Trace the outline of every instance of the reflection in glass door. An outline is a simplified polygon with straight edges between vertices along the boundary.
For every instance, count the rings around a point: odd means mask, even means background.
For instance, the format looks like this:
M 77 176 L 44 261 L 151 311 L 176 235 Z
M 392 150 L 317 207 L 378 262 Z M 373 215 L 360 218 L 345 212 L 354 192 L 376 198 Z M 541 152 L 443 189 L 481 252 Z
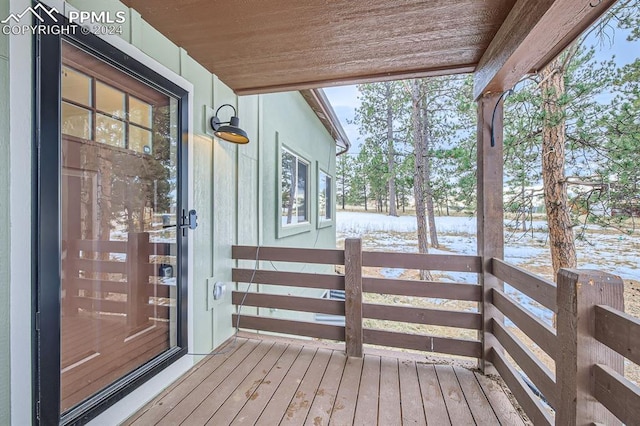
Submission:
M 63 41 L 61 79 L 61 240 L 61 330 L 60 411 L 64 413 L 126 375 L 177 345 L 177 282 L 178 268 L 176 219 L 178 215 L 178 100 L 136 79 L 69 43 Z

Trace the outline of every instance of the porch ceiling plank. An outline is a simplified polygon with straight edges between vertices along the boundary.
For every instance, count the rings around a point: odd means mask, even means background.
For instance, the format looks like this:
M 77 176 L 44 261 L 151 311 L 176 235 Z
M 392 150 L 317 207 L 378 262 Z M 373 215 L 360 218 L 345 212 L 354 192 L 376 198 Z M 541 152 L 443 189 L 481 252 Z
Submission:
M 262 93 L 377 80 L 386 80 L 473 71 L 478 62 L 516 0 L 481 1 L 477 0 L 359 0 L 343 2 L 275 0 L 271 1 L 247 0 L 240 2 L 209 2 L 205 0 L 192 0 L 177 2 L 170 0 L 122 0 L 126 5 L 138 11 L 144 19 L 233 89 L 238 94 Z
M 511 87 L 526 74 L 535 72 L 545 66 L 604 13 L 616 0 L 605 0 L 594 2 L 587 0 L 518 0 L 480 60 L 474 78 L 474 97 L 479 98 L 482 94 L 492 92 L 502 92 Z M 595 7 L 589 5 L 598 3 Z

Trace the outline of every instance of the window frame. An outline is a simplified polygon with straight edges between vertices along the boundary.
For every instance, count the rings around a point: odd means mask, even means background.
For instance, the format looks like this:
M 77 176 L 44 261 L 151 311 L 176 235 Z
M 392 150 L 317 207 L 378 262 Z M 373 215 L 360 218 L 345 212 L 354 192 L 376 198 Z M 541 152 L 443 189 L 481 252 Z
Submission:
M 293 149 L 288 145 L 281 142 L 277 135 L 277 154 L 276 158 L 277 162 L 276 188 L 277 194 L 276 219 L 277 239 L 284 238 L 290 236 L 312 231 L 312 204 L 311 199 L 314 194 L 310 181 L 314 178 L 312 170 L 312 162 L 308 160 L 309 156 L 303 153 L 299 150 Z M 307 165 L 306 206 L 306 221 L 293 224 L 282 224 L 282 172 L 283 174 L 282 162 L 283 154 L 285 151 L 292 155 L 296 158 L 296 162 L 301 161 Z M 297 172 L 296 174 L 296 187 L 297 185 Z
M 334 180 L 334 176 L 333 176 L 321 166 L 319 162 L 315 162 L 317 163 L 317 173 L 316 183 L 317 187 L 316 190 L 317 194 L 316 198 L 317 222 L 317 229 L 320 229 L 329 227 L 334 226 L 335 222 L 335 213 Z M 323 174 L 330 179 L 331 185 L 330 193 L 331 197 L 330 209 L 326 210 L 330 213 L 330 218 L 323 217 L 320 215 L 321 211 L 320 206 L 320 201 L 321 191 L 320 186 L 321 184 L 320 179 Z

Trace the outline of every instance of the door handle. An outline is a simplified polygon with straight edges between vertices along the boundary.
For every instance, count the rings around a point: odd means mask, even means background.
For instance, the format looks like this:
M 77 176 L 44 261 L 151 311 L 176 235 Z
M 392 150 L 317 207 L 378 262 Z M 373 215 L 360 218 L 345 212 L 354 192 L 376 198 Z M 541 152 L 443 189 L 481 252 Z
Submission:
M 189 229 L 194 230 L 196 229 L 198 225 L 197 220 L 197 211 L 194 209 L 190 210 L 187 215 L 184 214 L 184 210 L 183 209 L 183 214 L 181 219 L 181 223 L 179 227 L 181 229 Z

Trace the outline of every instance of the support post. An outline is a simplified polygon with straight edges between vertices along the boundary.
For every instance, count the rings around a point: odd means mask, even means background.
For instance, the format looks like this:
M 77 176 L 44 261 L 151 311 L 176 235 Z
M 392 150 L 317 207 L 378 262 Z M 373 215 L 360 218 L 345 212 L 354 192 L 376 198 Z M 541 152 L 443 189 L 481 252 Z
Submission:
M 601 272 L 588 270 L 561 269 L 558 273 L 557 286 L 558 301 L 557 328 L 559 355 L 556 361 L 556 378 L 560 400 L 556 412 L 556 425 L 590 425 L 596 423 L 611 425 L 621 424 L 609 411 L 593 397 L 594 381 L 593 365 L 604 364 L 622 374 L 624 370 L 623 357 L 594 338 L 595 324 L 595 305 L 606 305 L 618 310 L 624 311 L 624 283 L 619 277 Z
M 128 233 L 126 260 L 127 282 L 128 286 L 127 299 L 127 324 L 129 328 L 136 328 L 147 323 L 149 319 L 148 306 L 149 266 L 150 247 L 149 238 L 149 233 L 145 232 L 137 233 Z
M 478 366 L 483 372 L 488 373 L 487 368 L 491 366 L 489 356 L 492 347 L 497 347 L 495 338 L 492 333 L 491 321 L 504 322 L 504 316 L 492 305 L 492 292 L 494 288 L 503 289 L 504 284 L 491 274 L 491 259 L 495 257 L 502 260 L 504 252 L 503 215 L 503 107 L 499 94 L 487 94 L 478 100 L 477 163 L 477 251 L 482 260 L 482 271 L 479 275 L 479 283 L 482 287 L 482 300 L 480 308 L 483 318 L 483 328 L 480 332 L 480 338 L 483 348 L 482 355 Z M 493 133 L 494 146 L 491 146 Z
M 345 239 L 345 332 L 346 352 L 347 356 L 354 357 L 363 357 L 362 309 L 362 247 L 360 239 Z

